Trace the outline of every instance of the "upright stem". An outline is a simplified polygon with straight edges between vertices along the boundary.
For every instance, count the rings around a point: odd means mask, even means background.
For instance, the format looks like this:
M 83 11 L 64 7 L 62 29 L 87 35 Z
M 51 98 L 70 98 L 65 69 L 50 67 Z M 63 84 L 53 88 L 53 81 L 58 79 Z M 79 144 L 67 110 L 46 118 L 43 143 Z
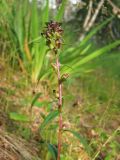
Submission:
M 60 160 L 61 149 L 62 143 L 62 85 L 61 81 L 60 68 L 59 58 L 57 56 L 56 61 L 57 71 L 58 83 L 58 87 L 59 95 L 58 104 L 59 118 L 59 124 L 58 139 L 58 153 L 57 160 Z

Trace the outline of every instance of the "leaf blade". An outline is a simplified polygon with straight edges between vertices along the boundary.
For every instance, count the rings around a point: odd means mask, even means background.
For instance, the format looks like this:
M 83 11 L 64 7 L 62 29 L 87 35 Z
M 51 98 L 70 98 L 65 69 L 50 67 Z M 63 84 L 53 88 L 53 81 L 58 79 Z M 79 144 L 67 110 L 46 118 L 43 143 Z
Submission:
M 28 116 L 14 112 L 10 112 L 9 116 L 10 118 L 11 119 L 17 121 L 25 122 L 29 122 L 30 120 Z
M 36 94 L 31 103 L 31 106 L 32 108 L 42 93 L 40 92 Z
M 45 126 L 49 123 L 55 118 L 59 115 L 59 114 L 58 110 L 56 110 L 52 112 L 47 115 L 44 120 L 40 127 L 40 130 L 44 130 L 42 129 L 46 127 Z

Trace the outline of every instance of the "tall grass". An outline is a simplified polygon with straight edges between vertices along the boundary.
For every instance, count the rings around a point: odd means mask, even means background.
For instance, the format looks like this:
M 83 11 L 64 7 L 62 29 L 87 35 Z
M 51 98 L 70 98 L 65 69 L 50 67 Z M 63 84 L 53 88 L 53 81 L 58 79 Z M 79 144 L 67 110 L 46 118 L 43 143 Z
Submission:
M 49 0 L 45 0 L 45 6 L 39 8 L 37 4 L 37 0 L 33 0 L 30 4 L 29 0 L 12 1 L 9 4 L 7 0 L 1 0 L 1 17 L 4 23 L 7 24 L 6 35 L 8 35 L 9 39 L 11 43 L 11 48 L 14 48 L 10 53 L 10 55 L 14 61 L 18 61 L 20 67 L 25 74 L 31 79 L 32 83 L 36 83 L 40 80 L 44 80 L 45 78 L 49 78 L 49 80 L 53 81 L 54 76 L 50 61 L 51 57 L 49 55 L 48 49 L 45 44 L 45 42 L 40 33 L 41 33 L 45 23 L 49 21 L 51 16 L 49 6 Z M 107 52 L 113 48 L 120 44 L 119 40 L 110 44 L 99 49 L 93 50 L 93 45 L 91 39 L 94 34 L 104 26 L 111 21 L 112 17 L 95 28 L 86 36 L 82 42 L 76 42 L 71 48 L 68 44 L 68 47 L 65 47 L 64 52 L 62 49 L 60 56 L 61 66 L 61 73 L 68 73 L 72 76 L 79 76 L 83 72 L 87 72 L 84 69 L 84 65 L 95 58 Z M 65 7 L 67 3 L 67 0 L 64 0 L 60 6 L 55 17 L 51 19 L 62 22 L 63 18 Z M 1 25 L 1 29 L 3 29 L 4 25 Z

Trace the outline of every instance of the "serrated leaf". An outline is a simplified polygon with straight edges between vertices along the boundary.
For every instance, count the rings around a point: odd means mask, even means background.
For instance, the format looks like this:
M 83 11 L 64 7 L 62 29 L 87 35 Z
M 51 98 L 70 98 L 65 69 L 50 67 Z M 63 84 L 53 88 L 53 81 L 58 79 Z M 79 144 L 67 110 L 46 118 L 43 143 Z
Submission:
M 49 123 L 56 117 L 58 116 L 59 112 L 55 110 L 55 111 L 52 112 L 47 115 L 44 120 L 40 127 L 40 131 L 41 130 Z
M 30 120 L 28 116 L 14 112 L 11 112 L 9 115 L 10 119 L 17 121 L 25 122 L 29 122 Z

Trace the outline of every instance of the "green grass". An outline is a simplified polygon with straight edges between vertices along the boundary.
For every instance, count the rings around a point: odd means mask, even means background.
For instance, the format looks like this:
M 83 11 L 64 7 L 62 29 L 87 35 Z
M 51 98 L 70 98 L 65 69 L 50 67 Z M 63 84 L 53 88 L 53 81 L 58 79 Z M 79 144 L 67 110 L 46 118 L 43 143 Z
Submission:
M 118 52 L 112 51 L 114 52 L 111 52 L 100 57 L 96 59 L 95 63 L 93 63 L 93 67 L 96 66 L 94 67 L 101 68 L 103 68 L 108 71 L 106 73 L 107 75 L 119 80 L 120 76 L 119 70 L 120 66 L 120 62 L 119 64 L 120 60 L 119 51 Z

